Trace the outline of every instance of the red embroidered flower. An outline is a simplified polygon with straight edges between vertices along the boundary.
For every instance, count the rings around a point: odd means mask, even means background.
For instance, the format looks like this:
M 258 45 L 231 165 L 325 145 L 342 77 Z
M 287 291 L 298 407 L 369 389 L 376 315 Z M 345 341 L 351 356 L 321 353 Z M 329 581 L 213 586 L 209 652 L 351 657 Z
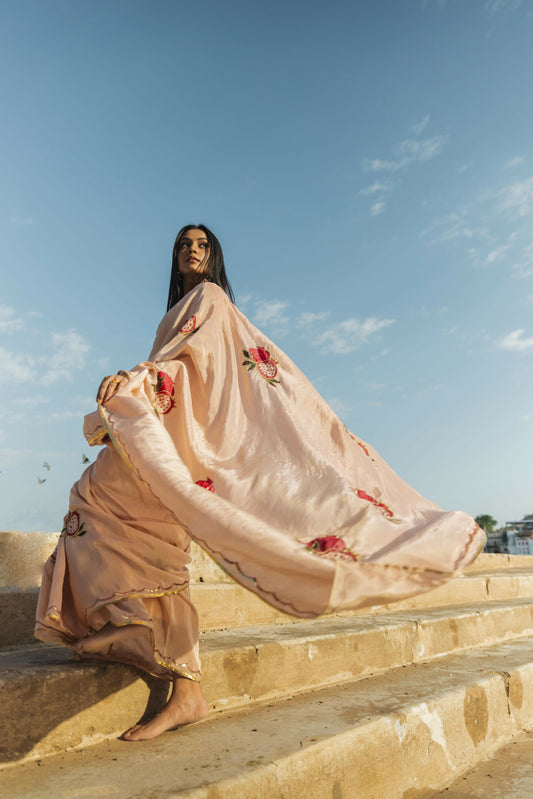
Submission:
M 379 501 L 375 498 L 368 494 L 364 490 L 358 489 L 354 491 L 358 496 L 360 498 L 368 501 L 380 509 L 385 516 L 392 518 L 394 515 L 390 507 L 384 503 Z
M 363 451 L 366 455 L 366 456 L 370 457 L 369 452 L 365 444 L 361 441 L 355 438 L 354 439 L 355 441 L 358 445 Z
M 216 493 L 213 485 L 213 481 L 209 478 L 205 479 L 207 480 L 198 480 L 195 484 L 206 489 L 214 493 Z
M 80 525 L 80 518 L 79 513 L 75 511 L 71 511 L 67 516 L 62 531 L 65 535 L 70 537 L 81 536 L 87 532 L 82 522 Z
M 245 358 L 242 364 L 249 371 L 256 369 L 267 382 L 273 385 L 280 383 L 276 377 L 278 372 L 277 363 L 271 356 L 268 350 L 260 347 L 242 351 Z
M 194 331 L 196 327 L 196 316 L 194 315 L 187 320 L 179 332 L 186 335 Z
M 347 556 L 354 560 L 357 560 L 357 555 L 350 551 L 347 547 L 343 539 L 339 537 L 330 535 L 331 536 L 318 537 L 306 544 L 307 548 L 316 554 L 321 555 L 327 555 L 329 554 L 334 556 L 343 555 Z
M 157 414 L 168 414 L 175 404 L 174 399 L 174 384 L 172 378 L 166 373 L 162 371 L 157 371 L 157 382 L 153 386 L 155 392 L 155 396 L 153 406 Z
M 361 441 L 344 425 L 345 430 L 346 432 L 349 436 L 363 451 L 369 458 L 370 456 L 369 452 L 365 444 Z

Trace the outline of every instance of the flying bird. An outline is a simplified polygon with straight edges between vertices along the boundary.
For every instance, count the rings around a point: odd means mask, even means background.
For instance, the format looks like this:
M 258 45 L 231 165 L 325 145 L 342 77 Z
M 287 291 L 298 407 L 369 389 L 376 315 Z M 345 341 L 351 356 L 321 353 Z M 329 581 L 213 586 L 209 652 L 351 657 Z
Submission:
M 82 463 L 89 463 L 90 461 L 90 460 L 83 452 L 82 457 Z
M 42 466 L 49 471 L 50 469 L 51 468 L 49 463 L 45 461 L 46 462 L 43 462 Z
M 38 483 L 41 484 L 45 483 L 46 482 L 46 478 L 40 479 L 42 478 L 38 477 Z

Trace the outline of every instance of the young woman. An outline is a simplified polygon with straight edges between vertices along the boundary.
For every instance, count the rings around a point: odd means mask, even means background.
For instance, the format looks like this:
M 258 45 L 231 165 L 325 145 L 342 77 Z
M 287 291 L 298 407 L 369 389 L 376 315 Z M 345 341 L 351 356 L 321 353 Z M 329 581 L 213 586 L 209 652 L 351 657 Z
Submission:
M 197 616 L 188 594 L 189 539 L 194 538 L 233 578 L 276 607 L 300 617 L 395 601 L 442 584 L 459 568 L 471 562 L 484 544 L 484 535 L 472 518 L 461 512 L 448 513 L 423 498 L 393 473 L 370 445 L 349 432 L 294 364 L 235 308 L 222 253 L 216 237 L 204 225 L 187 226 L 178 233 L 174 248 L 167 315 L 161 321 L 149 360 L 103 380 L 98 393 L 98 410 L 86 417 L 84 430 L 90 444 L 106 446 L 72 489 L 70 506 L 56 550 L 45 565 L 37 613 L 36 637 L 66 644 L 79 654 L 133 664 L 174 684 L 169 704 L 152 720 L 129 730 L 122 736 L 130 741 L 153 738 L 165 730 L 203 718 L 209 709 L 201 690 Z

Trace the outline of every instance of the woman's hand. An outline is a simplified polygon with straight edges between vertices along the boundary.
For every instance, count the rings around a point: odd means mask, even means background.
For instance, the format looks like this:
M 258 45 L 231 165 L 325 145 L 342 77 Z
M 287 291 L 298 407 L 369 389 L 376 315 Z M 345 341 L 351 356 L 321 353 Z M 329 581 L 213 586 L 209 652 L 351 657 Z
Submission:
M 120 370 L 117 375 L 106 376 L 102 381 L 98 390 L 97 397 L 97 402 L 104 405 L 115 395 L 119 387 L 129 380 L 130 376 L 130 373 Z

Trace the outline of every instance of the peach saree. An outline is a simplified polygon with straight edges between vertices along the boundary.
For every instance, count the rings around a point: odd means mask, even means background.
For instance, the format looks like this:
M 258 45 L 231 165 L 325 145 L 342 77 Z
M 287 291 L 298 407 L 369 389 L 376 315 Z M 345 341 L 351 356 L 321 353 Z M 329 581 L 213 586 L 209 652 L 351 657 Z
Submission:
M 151 634 L 113 645 L 109 659 L 133 663 L 159 676 L 199 677 L 198 622 L 188 595 L 188 544 L 193 538 L 237 581 L 279 609 L 298 617 L 313 617 L 328 612 L 392 602 L 438 586 L 474 559 L 484 544 L 484 534 L 467 513 L 442 511 L 401 480 L 369 445 L 348 430 L 289 358 L 245 318 L 216 284 L 201 283 L 163 317 L 148 361 L 137 365 L 113 399 L 85 419 L 85 434 L 91 444 L 108 443 L 71 491 L 70 506 L 56 551 L 45 566 L 37 616 L 36 636 L 68 644 L 109 624 L 142 624 Z

